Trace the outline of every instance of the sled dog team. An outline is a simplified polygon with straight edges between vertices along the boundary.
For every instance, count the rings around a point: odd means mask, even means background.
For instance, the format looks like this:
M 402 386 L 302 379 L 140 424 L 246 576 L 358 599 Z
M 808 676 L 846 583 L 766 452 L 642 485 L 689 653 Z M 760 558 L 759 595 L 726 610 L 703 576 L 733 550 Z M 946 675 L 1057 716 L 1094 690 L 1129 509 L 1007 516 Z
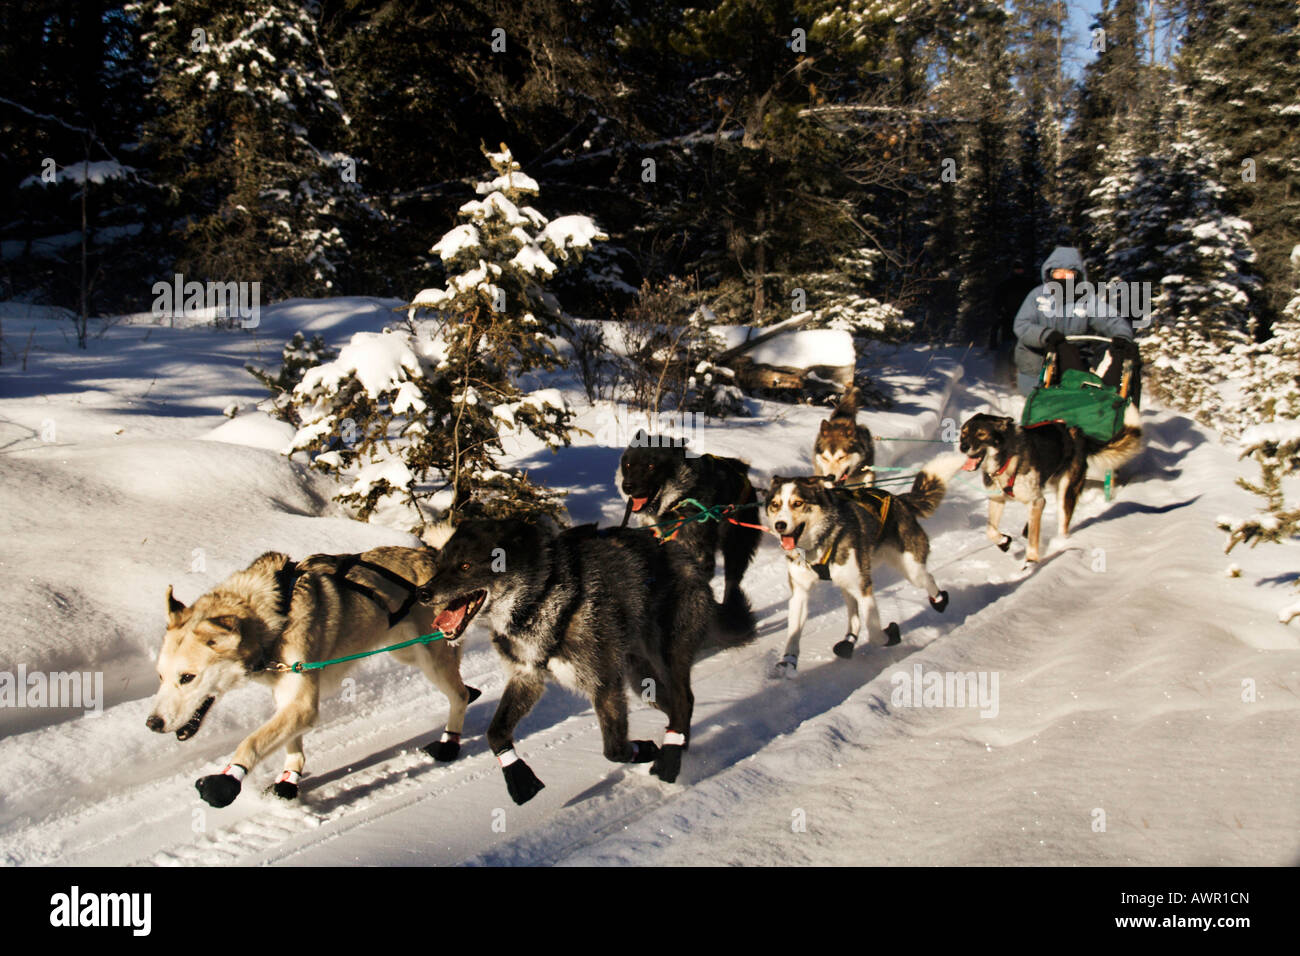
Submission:
M 336 689 L 355 657 L 400 643 L 393 656 L 420 669 L 450 702 L 445 731 L 424 750 L 437 762 L 456 759 L 468 704 L 480 695 L 459 676 L 463 637 L 471 621 L 482 615 L 505 668 L 506 684 L 486 734 L 513 801 L 522 805 L 545 786 L 514 750 L 514 729 L 540 698 L 549 679 L 591 699 L 608 761 L 651 764 L 650 773 L 672 783 L 690 744 L 693 662 L 705 652 L 753 642 L 756 623 L 740 583 L 765 531 L 778 539 L 786 560 L 790 590 L 786 643 L 776 676 L 795 676 L 810 592 L 819 579 L 840 588 L 847 607 L 847 634 L 832 648 L 838 657 L 851 658 L 859 639 L 888 647 L 902 640 L 897 622 L 882 627 L 871 577 L 878 561 L 893 566 L 942 612 L 950 600 L 927 568 L 930 541 L 920 522 L 934 514 L 958 470 L 979 471 L 989 498 L 988 534 L 1005 552 L 1013 539 L 997 527 L 1008 499 L 1028 505 L 1027 561 L 1037 561 L 1044 494 L 1051 487 L 1059 497 L 1060 533 L 1065 536 L 1089 463 L 1115 468 L 1138 452 L 1141 432 L 1136 419 L 1104 447 L 1062 424 L 1023 428 L 1009 418 L 978 413 L 962 425 L 959 452 L 941 454 L 923 466 L 907 493 L 876 489 L 872 435 L 856 422 L 856 393 L 851 388 L 819 430 L 813 449 L 813 477 L 775 477 L 761 504 L 742 460 L 706 455 L 688 458 L 683 447 L 651 446 L 640 433 L 622 456 L 615 484 L 628 509 L 623 527 L 552 529 L 515 519 L 466 521 L 422 548 L 386 547 L 352 555 L 313 555 L 299 562 L 270 551 L 186 607 L 168 589 L 166 632 L 157 664 L 160 686 L 145 724 L 155 732 L 193 738 L 218 696 L 251 679 L 268 685 L 276 702 L 273 716 L 240 743 L 226 768 L 195 783 L 203 801 L 222 808 L 238 797 L 245 774 L 283 746 L 287 758 L 271 792 L 295 799 L 304 765 L 303 737 L 316 721 L 320 699 Z M 652 686 L 651 703 L 668 717 L 662 742 L 629 739 L 627 690 L 639 695 Z M 696 521 L 687 500 L 726 507 L 719 520 Z M 710 584 L 720 550 L 725 582 L 723 600 L 717 603 Z M 446 636 L 428 643 L 417 641 L 435 631 Z

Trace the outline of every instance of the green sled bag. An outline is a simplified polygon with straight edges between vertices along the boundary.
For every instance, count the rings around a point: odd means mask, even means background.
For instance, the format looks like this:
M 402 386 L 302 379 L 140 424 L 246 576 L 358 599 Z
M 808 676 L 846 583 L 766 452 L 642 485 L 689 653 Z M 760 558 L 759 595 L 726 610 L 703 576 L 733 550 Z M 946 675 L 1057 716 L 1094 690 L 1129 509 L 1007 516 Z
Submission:
M 1026 427 L 1046 422 L 1057 421 L 1080 429 L 1090 438 L 1104 443 L 1110 441 L 1123 427 L 1124 411 L 1129 401 L 1120 396 L 1116 388 L 1102 384 L 1101 378 L 1093 373 L 1071 369 L 1064 372 L 1058 385 L 1048 388 L 1040 387 L 1034 390 L 1026 401 L 1021 424 Z

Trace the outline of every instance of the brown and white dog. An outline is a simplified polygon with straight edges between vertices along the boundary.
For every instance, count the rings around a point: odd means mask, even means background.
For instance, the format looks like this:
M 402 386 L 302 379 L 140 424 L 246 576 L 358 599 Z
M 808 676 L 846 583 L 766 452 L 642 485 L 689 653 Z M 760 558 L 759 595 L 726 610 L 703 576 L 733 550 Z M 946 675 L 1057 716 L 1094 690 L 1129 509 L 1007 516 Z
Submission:
M 829 419 L 822 421 L 813 449 L 813 467 L 815 475 L 831 477 L 834 481 L 851 481 L 868 486 L 874 485 L 874 445 L 869 429 L 856 423 L 858 391 L 851 385 L 845 392 Z
M 1025 503 L 1029 509 L 1026 562 L 1040 561 L 1041 520 L 1049 487 L 1058 497 L 1058 529 L 1061 537 L 1068 536 L 1073 515 L 1089 466 L 1111 471 L 1134 457 L 1141 448 L 1140 413 L 1130 404 L 1122 430 L 1108 443 L 1102 444 L 1088 438 L 1081 430 L 1053 421 L 1024 428 L 1009 417 L 979 413 L 966 420 L 960 434 L 960 449 L 967 457 L 963 470 L 980 471 L 989 500 L 987 536 L 1006 552 L 1012 539 L 998 528 L 1007 500 Z
M 209 805 L 225 807 L 239 795 L 243 776 L 282 745 L 287 749 L 284 770 L 272 788 L 277 796 L 293 800 L 304 765 L 303 735 L 316 723 L 319 700 L 336 689 L 354 661 L 296 673 L 290 669 L 295 663 L 313 663 L 356 654 L 443 630 L 449 638 L 389 652 L 400 661 L 416 666 L 449 699 L 450 711 L 442 739 L 424 749 L 438 761 L 456 758 L 467 706 L 480 693 L 461 682 L 459 639 L 473 615 L 468 608 L 451 608 L 437 616 L 419 601 L 419 588 L 433 576 L 434 552 L 423 549 L 384 547 L 354 555 L 314 555 L 296 564 L 284 553 L 267 552 L 186 607 L 167 590 L 167 628 L 156 666 L 160 684 L 146 723 L 150 730 L 188 740 L 196 734 L 211 707 L 224 694 L 251 679 L 269 686 L 277 707 L 274 715 L 240 744 L 223 773 L 202 777 L 195 786 Z
M 788 617 L 786 646 L 775 676 L 795 677 L 802 630 L 807 619 L 809 591 L 820 578 L 838 586 L 844 597 L 848 614 L 847 635 L 832 648 L 838 657 L 851 658 L 863 626 L 869 641 L 890 647 L 902 640 L 897 622 L 881 628 L 872 576 L 874 561 L 884 560 L 927 594 L 934 609 L 941 612 L 947 607 L 948 593 L 940 589 L 926 566 L 929 554 L 929 538 L 918 520 L 932 516 L 946 493 L 947 483 L 960 468 L 964 457 L 949 452 L 930 461 L 917 476 L 910 491 L 899 496 L 875 489 L 845 489 L 825 477 L 773 478 L 764 512 L 766 523 L 779 537 L 787 558 L 791 594 Z

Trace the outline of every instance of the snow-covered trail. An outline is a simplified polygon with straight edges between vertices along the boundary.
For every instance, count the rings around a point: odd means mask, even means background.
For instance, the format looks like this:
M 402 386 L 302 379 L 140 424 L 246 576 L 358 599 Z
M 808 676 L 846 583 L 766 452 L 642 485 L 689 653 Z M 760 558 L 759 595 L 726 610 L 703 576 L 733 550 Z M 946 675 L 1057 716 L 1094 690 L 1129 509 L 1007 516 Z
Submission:
M 236 804 L 220 811 L 199 803 L 193 779 L 218 769 L 238 740 L 270 711 L 269 695 L 251 687 L 221 702 L 199 736 L 185 746 L 144 731 L 145 698 L 113 702 L 99 718 L 59 722 L 0 737 L 0 860 L 15 864 L 114 865 L 136 864 L 1008 864 L 1294 864 L 1300 855 L 1300 734 L 1300 639 L 1272 617 L 1277 591 L 1227 578 L 1214 515 L 1243 508 L 1234 454 L 1182 417 L 1147 411 L 1148 448 L 1112 504 L 1089 488 L 1069 542 L 1058 542 L 1032 574 L 1022 568 L 1023 542 L 1004 555 L 983 538 L 984 499 L 975 485 L 959 480 L 931 521 L 932 570 L 953 601 L 942 616 L 906 581 L 881 574 L 881 618 L 900 622 L 905 642 L 895 648 L 864 648 L 848 663 L 830 653 L 844 630 L 844 606 L 829 586 L 815 593 L 797 680 L 782 683 L 767 676 L 785 638 L 785 560 L 768 540 L 744 583 L 763 627 L 757 644 L 708 657 L 696 667 L 692 746 L 676 785 L 603 761 L 597 724 L 586 701 L 552 686 L 517 733 L 517 747 L 547 787 L 526 806 L 513 806 L 482 736 L 502 687 L 497 661 L 483 634 L 472 632 L 463 674 L 485 693 L 470 709 L 461 760 L 439 766 L 418 749 L 441 729 L 446 704 L 419 674 L 383 660 L 357 670 L 354 697 L 326 700 L 320 723 L 307 737 L 308 774 L 296 806 L 260 794 L 278 772 L 278 757 L 253 772 Z M 914 388 L 894 415 L 864 416 L 881 436 L 932 437 L 945 416 L 960 419 L 999 401 L 973 359 L 962 378 L 906 374 Z M 761 479 L 805 460 L 819 412 L 804 410 L 779 421 L 744 421 L 711 434 L 712 450 L 754 458 Z M 997 674 L 996 716 L 968 706 L 901 706 L 895 680 L 919 671 Z M 608 450 L 591 450 L 570 473 L 576 518 L 614 517 Z M 1279 555 L 1264 549 L 1234 556 L 1249 581 L 1277 572 Z M 634 703 L 632 735 L 659 737 L 663 715 Z M 897 445 L 883 448 L 907 464 L 927 456 Z M 303 535 L 287 517 L 264 535 Z M 1005 527 L 1018 532 L 1025 512 L 1012 506 Z M 307 536 L 342 535 L 337 518 Z

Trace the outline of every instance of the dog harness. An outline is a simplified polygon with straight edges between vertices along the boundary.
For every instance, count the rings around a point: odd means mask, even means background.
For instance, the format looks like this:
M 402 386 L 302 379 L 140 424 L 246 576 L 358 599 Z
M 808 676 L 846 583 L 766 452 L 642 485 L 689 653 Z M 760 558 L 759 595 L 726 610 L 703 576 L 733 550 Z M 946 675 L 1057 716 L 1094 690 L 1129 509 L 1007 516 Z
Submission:
M 326 574 L 341 585 L 361 594 L 382 608 L 388 615 L 390 629 L 404 619 L 421 599 L 424 589 L 386 567 L 367 561 L 363 561 L 359 555 L 353 554 L 338 558 L 335 567 Z M 406 596 L 401 605 L 395 610 L 390 609 L 389 602 L 376 590 L 346 576 L 354 569 L 361 569 L 374 574 L 404 591 Z M 298 579 L 303 573 L 297 563 L 290 563 L 275 574 L 279 596 L 279 613 L 287 616 L 292 598 L 292 593 Z

